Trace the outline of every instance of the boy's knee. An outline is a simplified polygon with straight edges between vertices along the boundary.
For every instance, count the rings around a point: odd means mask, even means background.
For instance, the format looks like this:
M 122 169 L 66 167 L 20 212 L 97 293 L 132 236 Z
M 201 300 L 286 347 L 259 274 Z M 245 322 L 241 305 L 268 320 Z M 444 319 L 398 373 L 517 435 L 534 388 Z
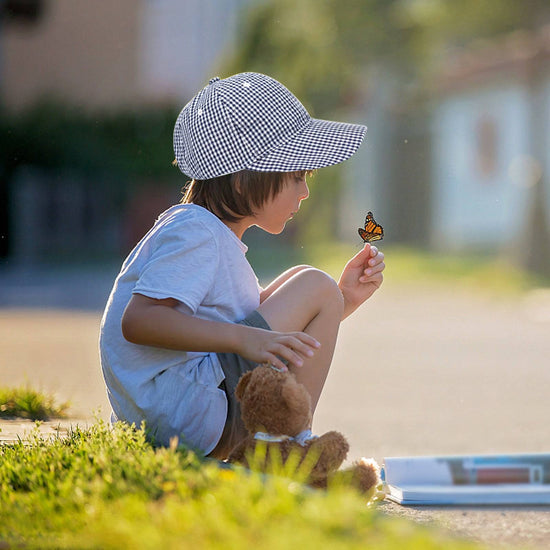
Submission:
M 323 304 L 330 304 L 331 306 L 340 307 L 343 311 L 344 303 L 343 296 L 335 279 L 325 272 L 319 269 L 311 267 L 306 268 L 301 274 L 308 279 L 306 279 L 308 288 L 314 288 L 319 294 L 318 299 L 322 300 Z

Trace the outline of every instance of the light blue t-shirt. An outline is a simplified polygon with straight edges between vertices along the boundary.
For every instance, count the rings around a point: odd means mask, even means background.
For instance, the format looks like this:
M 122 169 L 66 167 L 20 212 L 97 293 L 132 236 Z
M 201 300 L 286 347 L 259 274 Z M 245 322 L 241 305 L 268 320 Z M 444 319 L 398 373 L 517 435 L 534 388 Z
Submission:
M 100 335 L 101 364 L 109 398 L 115 417 L 138 426 L 144 421 L 156 442 L 167 446 L 171 437 L 178 436 L 180 441 L 207 454 L 212 451 L 221 437 L 227 413 L 226 395 L 218 386 L 225 377 L 215 353 L 175 351 L 130 343 L 122 336 L 121 325 L 122 314 L 134 292 L 156 299 L 173 298 L 181 302 L 177 309 L 203 319 L 233 323 L 242 320 L 259 306 L 260 289 L 257 278 L 245 255 L 247 248 L 233 232 L 211 212 L 197 205 L 175 205 L 163 213 L 126 259 L 116 280 L 102 319 Z

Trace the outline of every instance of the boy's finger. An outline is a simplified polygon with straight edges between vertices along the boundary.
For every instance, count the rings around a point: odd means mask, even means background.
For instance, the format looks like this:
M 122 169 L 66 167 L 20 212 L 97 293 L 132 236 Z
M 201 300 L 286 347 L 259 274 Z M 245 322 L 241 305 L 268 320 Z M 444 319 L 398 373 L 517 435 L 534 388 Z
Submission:
M 293 338 L 295 339 L 289 343 L 289 347 L 300 354 L 301 356 L 306 357 L 312 357 L 314 354 L 314 349 L 317 349 L 318 346 L 313 346 L 303 342 L 297 338 Z
M 303 360 L 291 347 L 282 346 L 276 355 L 279 365 L 283 365 L 290 364 L 296 367 L 303 367 Z
M 266 362 L 269 366 L 280 372 L 287 372 L 288 368 L 286 364 L 276 355 L 270 353 L 270 357 Z
M 371 246 L 369 243 L 365 243 L 364 248 L 355 255 L 351 259 L 348 263 L 349 266 L 355 267 L 359 266 L 363 264 L 367 261 L 370 256 L 371 252 Z
M 313 356 L 313 352 L 309 349 L 305 350 L 293 344 L 288 344 L 281 353 L 280 355 L 286 360 L 297 366 L 301 367 L 303 364 L 304 358 Z
M 303 367 L 304 359 L 313 357 L 315 349 L 319 348 L 319 344 L 315 339 L 304 333 L 299 333 L 297 334 L 308 338 L 308 340 L 317 345 L 310 345 L 299 338 L 295 336 L 289 336 L 279 341 L 277 348 L 275 352 L 279 359 L 286 361 L 297 367 Z
M 371 257 L 368 262 L 368 265 L 373 266 L 377 264 L 382 263 L 384 260 L 384 254 L 380 252 L 378 252 L 375 256 L 371 256 Z
M 299 341 L 303 342 L 309 346 L 315 348 L 320 348 L 321 346 L 320 342 L 319 342 L 309 334 L 301 332 L 296 336 Z
M 363 274 L 369 276 L 371 275 L 384 270 L 385 268 L 385 264 L 386 263 L 382 262 L 380 263 L 374 264 L 364 270 Z

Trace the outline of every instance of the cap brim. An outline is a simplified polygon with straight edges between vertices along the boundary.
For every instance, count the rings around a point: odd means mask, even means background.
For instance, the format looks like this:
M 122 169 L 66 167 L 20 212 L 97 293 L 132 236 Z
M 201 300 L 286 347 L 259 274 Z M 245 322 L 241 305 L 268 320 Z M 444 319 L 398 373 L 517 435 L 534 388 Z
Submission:
M 357 150 L 363 141 L 367 130 L 366 126 L 318 119 L 311 119 L 308 124 L 284 144 L 270 151 L 265 155 L 249 164 L 246 168 L 250 170 L 290 172 L 300 170 L 311 170 L 337 164 L 349 159 Z

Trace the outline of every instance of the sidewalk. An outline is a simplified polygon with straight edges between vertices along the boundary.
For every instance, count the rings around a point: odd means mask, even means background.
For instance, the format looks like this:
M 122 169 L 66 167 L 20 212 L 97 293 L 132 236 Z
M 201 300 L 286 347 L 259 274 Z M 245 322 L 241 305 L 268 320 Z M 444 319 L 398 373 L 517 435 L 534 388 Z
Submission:
M 89 421 L 80 419 L 61 419 L 57 420 L 36 422 L 28 420 L 18 419 L 0 419 L 0 445 L 5 444 L 17 443 L 20 440 L 26 441 L 30 434 L 37 432 L 45 439 L 54 438 L 61 438 L 65 436 L 73 429 L 77 426 L 85 430 L 91 424 Z
M 108 264 L 91 268 L 43 267 L 29 267 L 0 264 L 0 308 L 45 308 L 96 311 L 102 311 L 105 305 L 120 266 Z

